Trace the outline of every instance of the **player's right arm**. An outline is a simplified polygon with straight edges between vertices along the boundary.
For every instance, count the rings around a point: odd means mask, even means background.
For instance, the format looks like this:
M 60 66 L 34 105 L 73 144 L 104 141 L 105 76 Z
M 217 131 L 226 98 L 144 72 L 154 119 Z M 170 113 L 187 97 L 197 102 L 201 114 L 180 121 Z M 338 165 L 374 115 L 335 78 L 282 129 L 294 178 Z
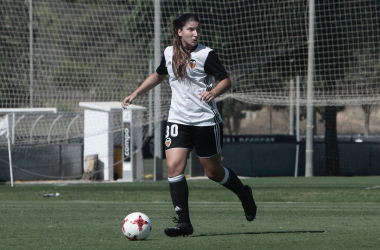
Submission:
M 143 94 L 154 88 L 156 86 L 163 81 L 166 76 L 167 75 L 160 75 L 156 72 L 155 72 L 147 78 L 132 94 L 124 98 L 124 99 L 121 104 L 122 108 L 126 109 L 128 105 L 130 105 L 133 101 L 134 99 Z

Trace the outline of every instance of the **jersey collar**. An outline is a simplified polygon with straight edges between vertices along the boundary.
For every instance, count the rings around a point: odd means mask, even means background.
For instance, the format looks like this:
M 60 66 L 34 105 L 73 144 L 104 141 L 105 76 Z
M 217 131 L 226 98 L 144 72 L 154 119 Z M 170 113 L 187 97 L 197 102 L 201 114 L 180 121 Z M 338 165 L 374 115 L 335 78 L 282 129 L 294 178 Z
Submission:
M 195 47 L 194 45 L 194 48 L 189 52 L 193 52 L 198 48 L 198 44 L 199 44 L 198 42 Z

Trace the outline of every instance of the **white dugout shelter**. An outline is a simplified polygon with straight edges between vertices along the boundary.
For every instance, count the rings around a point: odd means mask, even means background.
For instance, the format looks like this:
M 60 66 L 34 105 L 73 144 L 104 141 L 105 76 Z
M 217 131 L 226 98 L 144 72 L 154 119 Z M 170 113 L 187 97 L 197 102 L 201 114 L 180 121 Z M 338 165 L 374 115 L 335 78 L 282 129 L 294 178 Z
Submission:
M 138 105 L 130 105 L 127 110 L 122 109 L 120 102 L 80 102 L 79 106 L 85 108 L 84 113 L 84 168 L 86 165 L 86 158 L 96 155 L 98 160 L 98 169 L 100 172 L 100 178 L 106 180 L 113 180 L 116 172 L 118 180 L 131 182 L 143 179 L 144 173 L 142 150 L 143 134 L 143 129 L 142 125 L 143 117 L 146 108 Z M 116 169 L 115 166 L 121 166 L 121 169 Z

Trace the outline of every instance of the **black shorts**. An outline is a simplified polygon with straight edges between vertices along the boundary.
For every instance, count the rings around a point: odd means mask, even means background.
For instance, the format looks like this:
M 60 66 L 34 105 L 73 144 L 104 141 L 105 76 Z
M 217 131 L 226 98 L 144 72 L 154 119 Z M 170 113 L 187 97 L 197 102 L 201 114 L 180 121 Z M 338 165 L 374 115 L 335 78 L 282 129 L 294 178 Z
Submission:
M 196 152 L 198 156 L 202 158 L 209 158 L 213 156 L 222 152 L 223 140 L 223 127 L 222 123 L 217 124 L 212 126 L 193 126 L 178 124 L 167 122 L 165 138 L 165 151 L 174 148 L 186 148 L 191 150 L 195 147 Z

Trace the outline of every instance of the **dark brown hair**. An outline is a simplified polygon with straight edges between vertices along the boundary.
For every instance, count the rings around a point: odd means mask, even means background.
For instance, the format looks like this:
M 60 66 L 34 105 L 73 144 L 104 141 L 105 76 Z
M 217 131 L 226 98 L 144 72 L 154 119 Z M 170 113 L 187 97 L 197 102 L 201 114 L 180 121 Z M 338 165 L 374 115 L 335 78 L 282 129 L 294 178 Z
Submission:
M 172 65 L 174 73 L 176 77 L 184 78 L 186 75 L 186 70 L 188 63 L 188 62 L 191 57 L 191 51 L 188 50 L 183 47 L 182 43 L 181 38 L 178 34 L 178 29 L 182 29 L 186 24 L 188 22 L 195 21 L 199 23 L 198 19 L 195 15 L 190 13 L 185 13 L 187 14 L 184 14 L 180 17 L 173 20 L 172 24 L 173 40 L 173 58 Z

